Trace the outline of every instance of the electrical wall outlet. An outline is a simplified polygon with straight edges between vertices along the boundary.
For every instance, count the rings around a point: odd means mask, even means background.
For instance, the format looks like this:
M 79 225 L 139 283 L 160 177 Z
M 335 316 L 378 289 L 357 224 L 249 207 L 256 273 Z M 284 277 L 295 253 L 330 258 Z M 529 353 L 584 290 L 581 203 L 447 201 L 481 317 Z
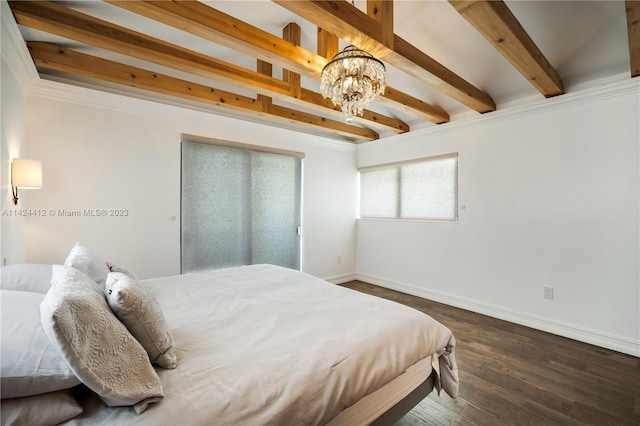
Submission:
M 341 264 L 342 260 L 342 256 L 340 255 L 338 255 L 336 260 L 337 262 L 337 264 Z
M 551 287 L 544 287 L 544 298 L 547 299 L 552 300 L 554 297 L 554 289 Z

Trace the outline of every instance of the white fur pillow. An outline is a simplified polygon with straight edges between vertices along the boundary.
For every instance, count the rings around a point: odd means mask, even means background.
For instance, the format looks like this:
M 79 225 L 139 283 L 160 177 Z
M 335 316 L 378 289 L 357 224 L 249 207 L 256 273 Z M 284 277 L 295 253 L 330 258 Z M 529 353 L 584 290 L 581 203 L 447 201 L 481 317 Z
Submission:
M 48 338 L 58 349 L 76 375 L 85 385 L 98 394 L 108 406 L 118 406 L 133 405 L 138 414 L 142 413 L 150 403 L 157 402 L 164 396 L 160 379 L 150 363 L 147 353 L 126 328 L 113 314 L 106 301 L 104 293 L 90 278 L 76 269 L 56 265 L 53 269 L 52 285 L 40 307 L 42 326 Z
M 175 368 L 177 364 L 176 352 L 173 337 L 169 330 L 163 313 L 155 297 L 135 280 L 125 273 L 117 272 L 110 272 L 107 278 L 106 288 L 108 303 L 114 313 L 146 350 L 152 363 L 164 368 Z
M 93 253 L 90 249 L 78 242 L 77 242 L 71 250 L 64 263 L 64 266 L 68 267 L 72 267 L 77 269 L 85 274 L 98 284 L 103 289 L 109 269 L 105 261 Z

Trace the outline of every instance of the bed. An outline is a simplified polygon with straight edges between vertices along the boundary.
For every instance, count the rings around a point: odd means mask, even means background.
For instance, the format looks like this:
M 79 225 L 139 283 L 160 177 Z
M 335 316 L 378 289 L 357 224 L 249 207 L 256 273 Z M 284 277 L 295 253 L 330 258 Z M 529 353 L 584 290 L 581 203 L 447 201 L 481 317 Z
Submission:
M 328 283 L 305 273 L 271 265 L 254 265 L 136 281 L 133 272 L 111 265 L 106 276 L 79 265 L 69 266 L 68 257 L 64 265 L 50 266 L 52 286 L 24 285 L 18 290 L 11 279 L 2 277 L 2 408 L 3 424 L 20 424 L 19 415 L 33 414 L 17 403 L 61 393 L 67 398 L 58 407 L 73 406 L 61 422 L 71 425 L 333 425 L 391 424 L 434 389 L 455 398 L 459 389 L 455 353 L 455 338 L 449 329 L 425 314 L 405 306 Z M 144 370 L 151 380 L 142 386 L 144 393 L 125 398 L 113 391 L 105 377 L 127 378 L 120 360 L 100 362 L 98 368 L 109 368 L 86 379 L 86 363 L 79 367 L 66 358 L 78 355 L 60 347 L 59 336 L 52 336 L 47 307 L 53 290 L 84 280 L 97 288 L 95 299 L 104 298 L 114 317 L 147 349 L 139 334 L 111 304 L 114 276 L 129 285 L 138 286 L 153 303 L 161 318 L 155 322 L 162 328 L 158 353 L 148 352 L 145 362 L 153 366 L 136 367 L 135 371 Z M 33 395 L 16 397 L 14 392 L 5 393 L 13 384 L 4 378 L 12 373 L 4 365 L 19 355 L 10 354 L 12 342 L 4 339 L 24 332 L 7 317 L 16 310 L 30 316 L 38 315 L 50 345 L 72 370 L 71 379 L 59 389 L 48 387 L 29 390 Z M 15 309 L 21 299 L 30 299 L 31 310 Z M 127 392 L 140 384 L 119 384 Z M 47 415 L 42 424 L 53 423 L 54 416 Z M 76 327 L 68 333 L 83 333 L 83 327 Z M 74 324 L 92 322 L 74 317 Z M 99 329 L 90 333 L 89 339 L 100 333 Z M 164 356 L 164 368 L 158 365 Z M 114 372 L 115 365 L 124 371 Z

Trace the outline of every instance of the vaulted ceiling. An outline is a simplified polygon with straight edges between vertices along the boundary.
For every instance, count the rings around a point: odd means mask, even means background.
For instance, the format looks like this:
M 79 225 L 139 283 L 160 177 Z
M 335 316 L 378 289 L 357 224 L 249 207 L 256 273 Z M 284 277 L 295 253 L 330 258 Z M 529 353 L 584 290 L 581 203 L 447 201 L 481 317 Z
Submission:
M 637 77 L 640 73 L 640 1 L 496 1 L 433 0 L 301 1 L 296 0 L 224 1 L 175 1 L 110 0 L 104 1 L 12 1 L 8 2 L 41 77 L 250 120 L 356 142 L 373 140 L 553 97 L 610 82 Z M 350 43 L 380 58 L 387 67 L 387 89 L 351 126 L 345 123 L 340 111 L 319 93 L 319 75 L 329 58 Z

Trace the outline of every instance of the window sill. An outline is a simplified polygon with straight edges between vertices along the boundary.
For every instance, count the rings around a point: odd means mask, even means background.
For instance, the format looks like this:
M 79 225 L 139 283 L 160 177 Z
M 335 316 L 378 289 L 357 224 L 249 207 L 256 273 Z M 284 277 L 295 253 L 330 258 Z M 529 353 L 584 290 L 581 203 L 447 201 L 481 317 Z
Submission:
M 395 222 L 410 222 L 427 223 L 450 224 L 458 224 L 460 219 L 449 220 L 427 219 L 391 218 L 356 218 L 357 221 L 372 221 Z

